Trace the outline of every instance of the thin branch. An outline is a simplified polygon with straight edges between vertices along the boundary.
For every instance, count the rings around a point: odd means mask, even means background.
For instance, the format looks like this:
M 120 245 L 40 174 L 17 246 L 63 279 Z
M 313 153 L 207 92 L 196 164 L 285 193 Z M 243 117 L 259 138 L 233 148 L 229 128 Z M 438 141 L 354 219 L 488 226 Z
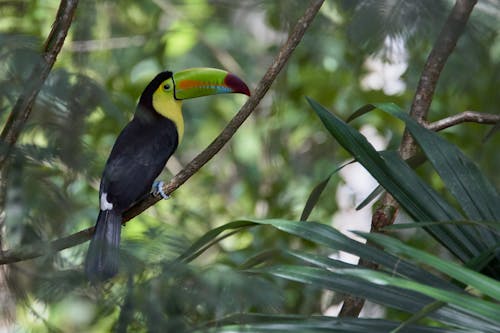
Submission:
M 441 72 L 444 67 L 447 60 L 453 51 L 458 40 L 464 30 L 471 13 L 478 0 L 457 0 L 440 33 L 428 57 L 419 81 L 409 114 L 420 123 L 425 124 L 436 86 Z M 381 201 L 380 206 L 375 212 L 372 219 L 372 229 L 377 232 L 382 228 L 392 224 L 397 213 L 399 207 L 397 203 L 389 194 L 385 194 Z M 400 154 L 403 159 L 408 159 L 415 155 L 417 147 L 416 143 L 407 130 L 405 130 L 399 149 Z
M 239 76 L 243 76 L 243 69 L 233 56 L 229 52 L 222 48 L 221 49 L 214 47 L 206 38 L 202 33 L 198 34 L 198 39 L 212 54 L 223 67 L 229 71 Z
M 471 111 L 464 111 L 464 112 L 442 119 L 436 121 L 431 123 L 426 126 L 429 129 L 433 131 L 439 131 L 462 123 L 469 122 L 483 124 L 488 124 L 492 125 L 497 124 L 500 120 L 500 115 L 484 113 L 477 112 Z
M 477 0 L 456 0 L 455 4 L 442 29 L 434 44 L 423 69 L 410 110 L 410 115 L 420 123 L 424 125 L 426 121 L 435 90 L 442 71 L 449 57 L 453 51 L 459 38 L 462 34 Z M 372 216 L 371 230 L 375 232 L 379 232 L 385 227 L 393 223 L 398 211 L 399 206 L 392 196 L 386 193 L 381 200 L 379 205 Z M 408 159 L 416 154 L 417 144 L 406 129 L 399 147 L 400 156 L 404 159 Z M 357 316 L 363 307 L 364 301 L 360 302 L 358 298 L 346 298 L 341 311 L 341 315 Z M 365 261 L 361 260 L 359 266 L 367 265 Z
M 17 141 L 31 112 L 35 100 L 41 88 L 49 74 L 63 45 L 72 21 L 78 2 L 78 0 L 62 0 L 50 33 L 44 45 L 43 56 L 40 62 L 35 65 L 30 77 L 25 83 L 25 89 L 19 97 L 0 135 L 2 146 L 0 152 L 0 169 L 5 168 L 5 163 L 13 147 Z
M 304 14 L 298 21 L 286 42 L 282 47 L 263 77 L 252 95 L 228 124 L 209 146 L 198 155 L 164 186 L 164 191 L 168 196 L 172 193 L 184 183 L 192 176 L 204 165 L 219 152 L 222 147 L 228 142 L 237 130 L 259 104 L 303 37 L 325 0 L 314 0 L 306 10 Z M 81 244 L 89 239 L 95 230 L 91 227 L 66 237 L 47 243 L 42 243 L 3 252 L 0 256 L 0 264 L 7 264 L 24 260 L 31 259 L 44 255 L 49 251 L 58 251 Z M 124 222 L 128 221 L 159 201 L 159 198 L 150 195 L 145 199 L 136 204 L 125 213 L 124 218 Z
M 7 180 L 9 169 L 9 157 L 30 115 L 35 100 L 54 64 L 61 49 L 71 24 L 79 0 L 61 0 L 52 28 L 44 44 L 42 57 L 38 63 L 34 65 L 33 70 L 29 78 L 25 82 L 24 89 L 15 104 L 0 135 L 0 246 L 0 254 L 3 248 L 3 235 L 5 216 L 5 207 Z M 0 281 L 1 297 L 3 301 L 3 314 L 4 320 L 0 320 L 4 324 L 10 328 L 10 315 L 15 319 L 15 305 L 10 304 L 18 298 L 9 283 L 10 275 L 10 267 L 4 266 L 0 268 Z
M 105 51 L 109 50 L 126 48 L 143 46 L 146 42 L 146 37 L 141 35 L 136 36 L 122 37 L 115 37 L 106 39 L 98 40 L 91 40 L 75 41 L 71 42 L 66 46 L 65 50 L 72 52 L 82 53 L 86 52 Z

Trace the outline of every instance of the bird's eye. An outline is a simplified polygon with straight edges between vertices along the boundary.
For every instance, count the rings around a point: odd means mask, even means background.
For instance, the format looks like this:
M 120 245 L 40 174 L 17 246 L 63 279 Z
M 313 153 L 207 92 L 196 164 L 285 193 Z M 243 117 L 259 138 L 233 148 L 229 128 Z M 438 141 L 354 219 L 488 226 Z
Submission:
M 170 90 L 171 87 L 170 84 L 166 83 L 168 84 L 164 84 L 163 89 L 166 91 Z

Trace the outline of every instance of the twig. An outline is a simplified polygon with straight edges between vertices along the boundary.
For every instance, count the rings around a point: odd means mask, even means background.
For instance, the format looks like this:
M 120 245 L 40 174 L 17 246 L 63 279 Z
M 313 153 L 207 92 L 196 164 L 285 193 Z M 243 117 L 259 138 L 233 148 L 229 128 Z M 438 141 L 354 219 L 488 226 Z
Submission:
M 425 124 L 436 86 L 439 78 L 448 58 L 453 51 L 459 38 L 464 30 L 467 22 L 477 0 L 457 0 L 440 33 L 428 57 L 420 78 L 410 110 L 410 115 L 420 123 Z M 372 231 L 379 232 L 384 227 L 393 224 L 395 218 L 399 207 L 398 203 L 390 195 L 386 193 L 381 200 L 379 205 L 372 216 L 371 227 Z M 400 155 L 404 159 L 408 159 L 416 154 L 417 144 L 406 129 L 399 148 Z M 358 298 L 349 298 L 345 300 L 339 316 L 357 316 L 363 307 L 364 302 L 360 302 Z M 366 261 L 360 260 L 359 266 L 367 265 Z
M 78 2 L 78 0 L 62 0 L 59 7 L 52 29 L 44 45 L 43 56 L 40 62 L 34 68 L 29 79 L 25 83 L 25 89 L 19 97 L 0 135 L 2 146 L 0 152 L 0 169 L 5 168 L 5 163 L 25 124 L 30 115 L 34 102 L 42 86 L 49 74 L 62 47 L 72 21 Z
M 464 112 L 442 119 L 438 120 L 427 125 L 427 128 L 434 131 L 439 131 L 461 123 L 468 122 L 493 125 L 500 122 L 500 115 L 484 113 L 477 112 L 471 111 L 464 111 Z
M 298 21 L 286 42 L 282 47 L 258 85 L 253 94 L 213 142 L 198 155 L 164 186 L 164 192 L 169 195 L 182 185 L 216 154 L 231 138 L 237 130 L 257 106 L 265 95 L 281 70 L 284 66 L 301 40 L 325 0 L 314 0 L 306 10 L 304 14 Z M 8 264 L 38 257 L 47 253 L 48 250 L 53 251 L 58 251 L 81 244 L 89 239 L 95 230 L 91 227 L 66 237 L 47 243 L 41 243 L 18 249 L 11 250 L 3 252 L 0 256 L 0 264 Z M 159 201 L 158 197 L 150 196 L 136 204 L 125 213 L 124 218 L 124 222 L 128 221 Z
M 212 53 L 215 58 L 224 68 L 233 73 L 239 76 L 243 75 L 243 69 L 233 56 L 229 52 L 224 49 L 219 49 L 215 47 L 206 39 L 204 35 L 200 33 L 198 36 L 199 41 Z
M 136 36 L 122 37 L 116 37 L 107 39 L 97 40 L 92 40 L 74 41 L 70 43 L 66 46 L 66 50 L 70 52 L 75 52 L 79 53 L 101 51 L 142 46 L 146 43 L 146 37 L 141 35 Z
M 222 49 L 218 49 L 212 46 L 206 39 L 203 33 L 199 33 L 197 36 L 198 41 L 202 44 L 209 49 L 209 50 L 221 65 L 226 69 L 234 74 L 239 75 L 243 74 L 243 70 L 239 64 L 226 50 Z M 188 20 L 187 16 L 182 12 L 177 9 L 175 5 L 168 4 L 164 1 L 160 0 L 152 0 L 152 2 L 160 8 L 164 13 L 170 17 L 175 17 L 176 20 Z M 204 29 L 198 29 L 201 31 Z

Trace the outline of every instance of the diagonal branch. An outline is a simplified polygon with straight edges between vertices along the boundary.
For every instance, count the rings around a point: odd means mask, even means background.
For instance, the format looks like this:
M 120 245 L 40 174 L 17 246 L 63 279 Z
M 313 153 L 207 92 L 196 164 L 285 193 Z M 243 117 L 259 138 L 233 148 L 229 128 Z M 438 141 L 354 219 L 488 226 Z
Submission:
M 41 88 L 49 74 L 63 45 L 72 21 L 78 2 L 78 0 L 62 0 L 50 33 L 45 42 L 42 59 L 35 65 L 30 77 L 26 82 L 25 88 L 17 100 L 15 105 L 0 135 L 2 146 L 0 152 L 0 169 L 3 169 L 10 153 L 24 127 L 25 124 L 29 117 L 35 100 Z
M 311 2 L 303 15 L 298 21 L 293 30 L 259 83 L 252 95 L 228 124 L 209 146 L 198 155 L 164 186 L 164 191 L 168 196 L 184 183 L 212 158 L 217 154 L 224 145 L 228 142 L 243 123 L 255 109 L 263 98 L 299 43 L 325 0 L 316 0 Z M 95 229 L 91 227 L 68 236 L 48 243 L 41 243 L 3 252 L 0 256 L 0 264 L 8 264 L 38 257 L 47 254 L 51 251 L 59 251 L 82 243 L 89 240 Z M 159 201 L 157 197 L 151 195 L 136 204 L 125 213 L 124 221 L 128 221 Z
M 307 9 L 303 16 L 299 19 L 292 32 L 274 60 L 259 83 L 253 94 L 242 107 L 238 113 L 234 116 L 224 129 L 206 149 L 199 154 L 176 175 L 163 188 L 164 192 L 169 195 L 185 182 L 214 156 L 231 138 L 237 130 L 255 109 L 267 92 L 275 79 L 301 40 L 310 24 L 321 7 L 324 0 L 315 0 Z M 130 209 L 125 214 L 125 221 L 129 220 L 160 200 L 159 198 L 150 196 Z

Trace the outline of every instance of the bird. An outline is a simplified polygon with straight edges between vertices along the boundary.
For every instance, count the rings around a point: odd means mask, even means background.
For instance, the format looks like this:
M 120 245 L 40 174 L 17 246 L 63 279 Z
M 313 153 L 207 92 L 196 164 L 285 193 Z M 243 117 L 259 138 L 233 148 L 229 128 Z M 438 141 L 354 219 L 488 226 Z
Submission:
M 234 74 L 220 69 L 212 68 L 189 68 L 178 72 L 164 71 L 156 75 L 143 91 L 138 101 L 133 118 L 122 130 L 116 140 L 103 170 L 99 190 L 99 212 L 85 261 L 85 274 L 91 282 L 103 282 L 115 276 L 119 270 L 119 250 L 123 217 L 125 211 L 153 191 L 165 197 L 161 182 L 154 186 L 155 180 L 164 168 L 167 161 L 176 150 L 184 135 L 184 121 L 182 113 L 182 102 L 188 99 L 217 94 L 238 93 L 250 96 L 249 88 L 244 81 Z

